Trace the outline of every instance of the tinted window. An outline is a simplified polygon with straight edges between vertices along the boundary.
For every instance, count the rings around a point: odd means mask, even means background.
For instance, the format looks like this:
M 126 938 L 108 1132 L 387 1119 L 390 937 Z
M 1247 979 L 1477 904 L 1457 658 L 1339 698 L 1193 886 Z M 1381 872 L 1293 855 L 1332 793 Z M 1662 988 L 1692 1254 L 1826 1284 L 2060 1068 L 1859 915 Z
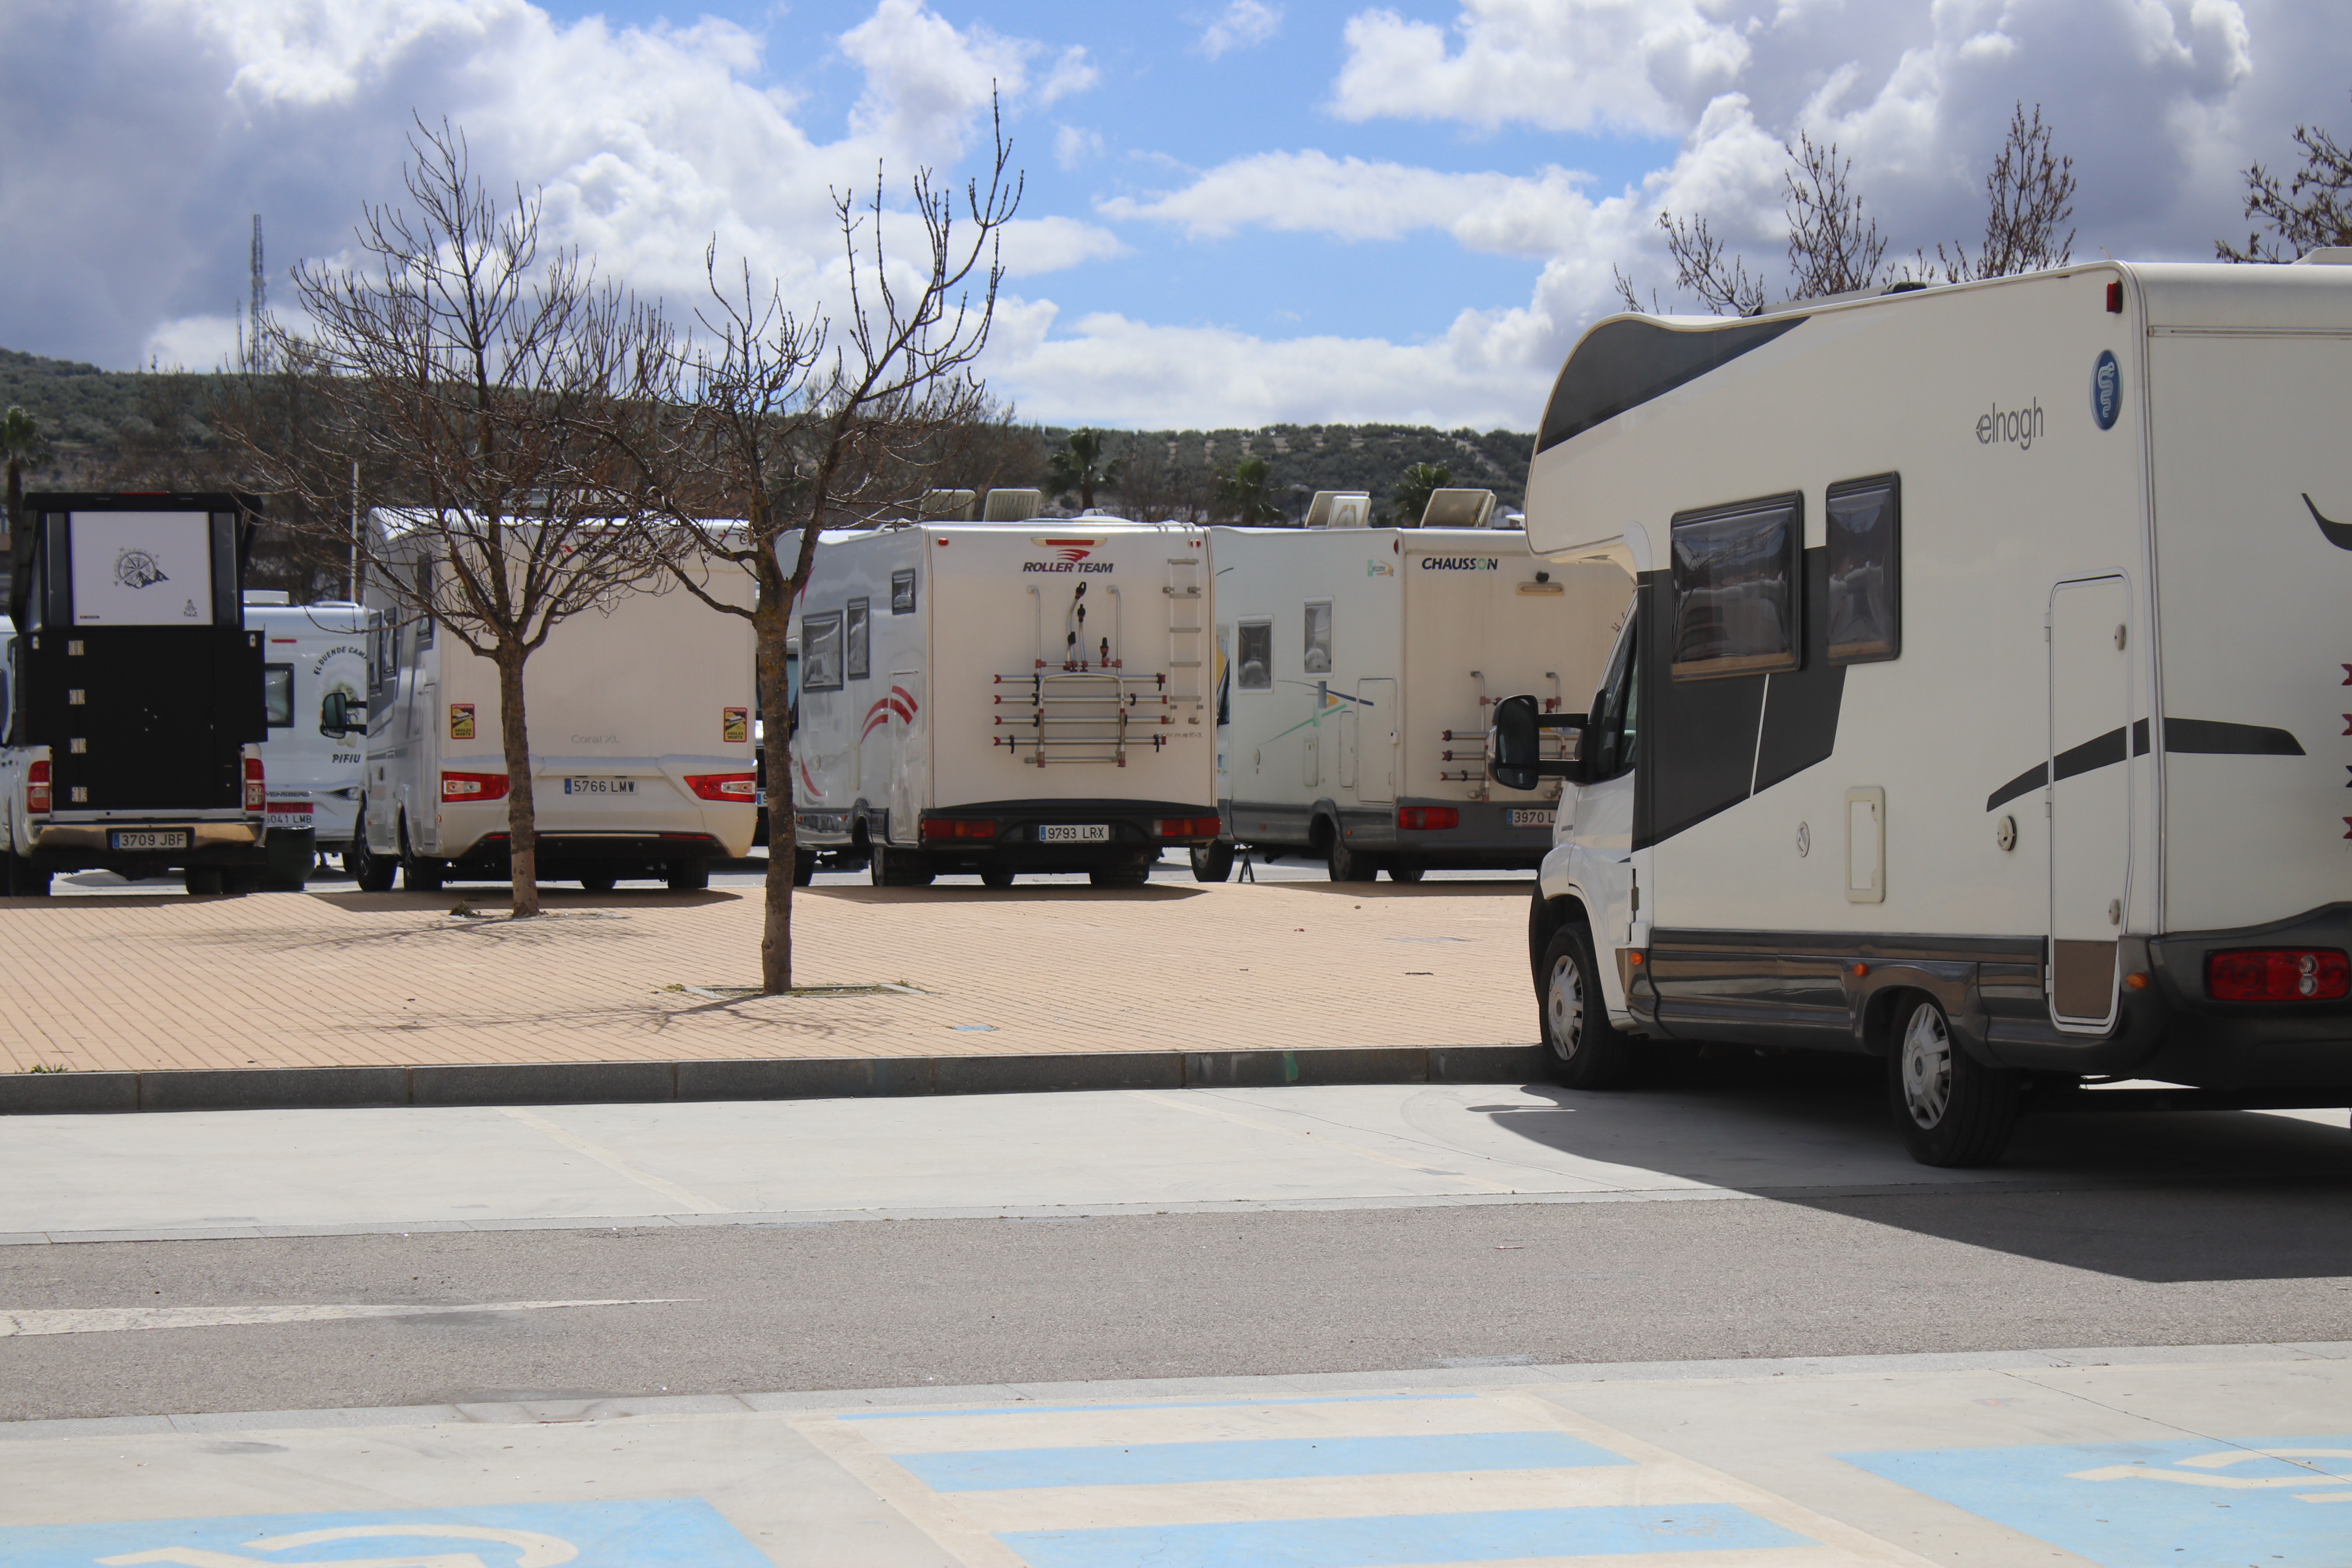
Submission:
M 1271 689 L 1273 679 L 1271 675 L 1273 630 L 1271 620 L 1241 622 L 1237 627 L 1237 685 L 1244 689 Z
M 841 690 L 845 682 L 842 659 L 843 616 L 839 611 L 822 615 L 810 615 L 803 620 L 802 637 L 802 689 L 808 691 Z
M 1893 659 L 1900 647 L 1899 485 L 1897 476 L 1888 475 L 1830 486 L 1827 498 L 1827 654 L 1832 664 Z
M 1597 783 L 1620 776 L 1634 766 L 1638 698 L 1637 616 L 1629 610 L 1626 625 L 1621 633 L 1601 687 L 1594 698 L 1582 753 L 1588 765 L 1587 782 Z
M 1230 706 L 1233 672 L 1230 652 L 1230 628 L 1219 628 L 1216 638 L 1217 648 L 1216 722 L 1220 727 L 1231 723 Z
M 1676 516 L 1672 522 L 1672 583 L 1674 608 L 1669 662 L 1677 679 L 1797 668 L 1801 644 L 1799 562 L 1801 543 L 1801 497 L 1793 494 Z
M 293 724 L 294 686 L 294 669 L 291 664 L 271 664 L 265 666 L 264 685 L 266 724 L 271 728 L 289 727 Z
M 1303 669 L 1307 674 L 1328 674 L 1332 668 L 1332 605 L 1327 601 L 1308 604 L 1305 607 L 1305 631 Z
M 845 671 L 848 678 L 861 679 L 870 676 L 869 601 L 860 598 L 847 601 L 845 627 L 846 658 Z
M 892 615 L 903 615 L 914 613 L 917 607 L 917 573 L 912 568 L 891 573 L 890 607 Z

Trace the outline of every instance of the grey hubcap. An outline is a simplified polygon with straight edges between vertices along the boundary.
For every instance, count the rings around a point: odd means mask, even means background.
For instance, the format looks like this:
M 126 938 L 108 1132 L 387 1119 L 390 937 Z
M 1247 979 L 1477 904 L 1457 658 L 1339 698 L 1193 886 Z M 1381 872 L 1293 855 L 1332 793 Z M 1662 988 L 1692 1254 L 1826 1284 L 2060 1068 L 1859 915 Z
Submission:
M 1585 1011 L 1584 989 L 1580 967 L 1572 956 L 1563 955 L 1556 961 L 1548 981 L 1545 998 L 1546 1015 L 1555 1053 L 1564 1059 L 1571 1058 L 1580 1047 Z
M 1924 1131 L 1938 1126 L 1948 1109 L 1951 1081 L 1951 1047 L 1945 1022 L 1937 1007 L 1923 1004 L 1914 1011 L 1903 1038 L 1900 1070 L 1906 1108 L 1914 1122 Z

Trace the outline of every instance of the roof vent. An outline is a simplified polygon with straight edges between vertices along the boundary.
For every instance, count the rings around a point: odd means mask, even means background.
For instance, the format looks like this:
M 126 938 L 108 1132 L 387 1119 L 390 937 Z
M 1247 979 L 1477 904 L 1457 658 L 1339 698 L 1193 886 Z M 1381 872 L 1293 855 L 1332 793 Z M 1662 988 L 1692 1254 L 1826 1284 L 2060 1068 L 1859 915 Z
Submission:
M 2296 258 L 2294 265 L 2352 265 L 2352 247 L 2326 247 L 2314 249 Z
M 981 521 L 988 523 L 1024 521 L 1037 517 L 1043 503 L 1043 493 L 1036 489 L 994 489 L 987 493 Z
M 242 595 L 242 603 L 247 606 L 290 605 L 292 602 L 289 591 L 278 590 L 245 589 Z
M 1420 522 L 1423 528 L 1454 528 L 1483 529 L 1490 526 L 1496 507 L 1496 498 L 1493 490 L 1482 489 L 1451 488 L 1433 489 Z
M 971 520 L 976 495 L 973 489 L 931 489 L 924 492 L 919 502 L 919 516 L 924 521 L 967 521 Z
M 1315 492 L 1303 524 L 1308 528 L 1360 528 L 1369 526 L 1370 512 L 1370 492 L 1348 492 L 1326 490 Z

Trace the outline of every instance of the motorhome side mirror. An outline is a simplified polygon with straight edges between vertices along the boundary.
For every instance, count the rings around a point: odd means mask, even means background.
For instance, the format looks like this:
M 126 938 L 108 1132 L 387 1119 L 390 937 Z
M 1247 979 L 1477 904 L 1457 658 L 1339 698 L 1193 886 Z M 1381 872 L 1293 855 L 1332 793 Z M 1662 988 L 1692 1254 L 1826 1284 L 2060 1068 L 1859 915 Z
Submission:
M 1494 720 L 1488 732 L 1487 772 L 1492 781 L 1507 788 L 1532 792 L 1543 778 L 1559 778 L 1577 783 L 1580 778 L 1580 763 L 1575 759 L 1588 719 L 1584 714 L 1544 714 L 1533 695 L 1519 695 L 1499 700 L 1495 706 Z M 1570 757 L 1544 757 L 1542 735 L 1546 730 L 1576 732 L 1570 737 Z
M 355 710 L 347 693 L 331 690 L 323 697 L 320 729 L 322 734 L 336 737 L 344 737 L 365 729 L 366 721 L 363 706 Z

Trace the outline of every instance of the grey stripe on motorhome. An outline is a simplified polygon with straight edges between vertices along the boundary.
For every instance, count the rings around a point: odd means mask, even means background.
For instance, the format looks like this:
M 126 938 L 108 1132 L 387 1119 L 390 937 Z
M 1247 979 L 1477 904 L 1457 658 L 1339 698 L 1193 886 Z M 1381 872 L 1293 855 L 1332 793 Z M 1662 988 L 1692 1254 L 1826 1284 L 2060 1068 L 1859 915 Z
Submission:
M 2300 756 L 2307 753 L 2293 734 L 2282 729 L 2215 721 L 2168 718 L 2165 728 L 2168 754 L 2272 755 Z M 2061 752 L 2055 757 L 2056 777 L 2063 780 L 2125 761 L 2121 727 Z M 1990 811 L 2048 784 L 2051 763 L 2044 763 L 2024 772 L 1989 796 L 1986 810 Z M 2131 755 L 2146 755 L 2149 750 L 2148 721 L 2141 718 L 2131 728 Z
M 1628 410 L 1663 395 L 1795 329 L 1810 318 L 1796 316 L 1776 321 L 1728 327 L 1670 328 L 1653 321 L 1632 319 L 1604 322 L 1586 335 L 1565 365 L 1545 410 L 1536 449 L 1538 454 Z
M 2352 551 L 2352 523 L 2338 522 L 2322 514 L 2308 494 L 2305 493 L 2301 498 L 2326 540 L 2339 549 Z

